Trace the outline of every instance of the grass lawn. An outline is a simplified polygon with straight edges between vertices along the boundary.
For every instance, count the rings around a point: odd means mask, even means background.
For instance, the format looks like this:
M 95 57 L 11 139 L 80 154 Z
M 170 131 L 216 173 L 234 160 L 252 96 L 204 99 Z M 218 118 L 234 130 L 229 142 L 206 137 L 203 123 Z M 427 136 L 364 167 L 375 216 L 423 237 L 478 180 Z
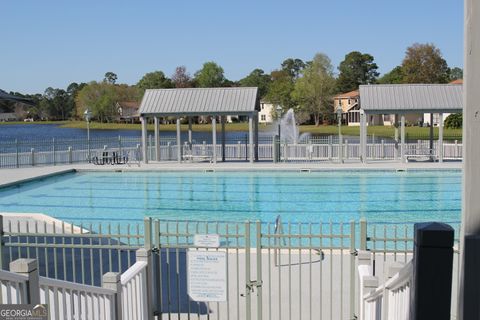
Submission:
M 0 122 L 0 125 L 17 124 L 33 125 L 40 124 L 56 124 L 66 128 L 73 128 L 86 129 L 86 121 L 43 121 L 41 122 Z M 141 130 L 141 124 L 111 123 L 106 123 L 90 122 L 90 129 L 113 130 Z M 338 127 L 335 125 L 322 125 L 317 127 L 313 125 L 303 125 L 299 127 L 301 133 L 308 132 L 314 135 L 334 135 L 338 134 Z M 423 127 L 406 127 L 406 131 L 407 139 L 428 139 L 429 135 L 429 128 Z M 368 135 L 374 135 L 378 137 L 394 137 L 394 127 L 386 126 L 368 126 Z M 444 140 L 462 140 L 462 129 L 444 129 Z M 226 131 L 248 131 L 248 123 L 228 123 L 226 126 Z M 349 136 L 359 136 L 359 127 L 347 126 L 342 126 L 342 134 Z M 193 131 L 202 132 L 211 132 L 211 124 L 193 124 Z M 162 131 L 176 131 L 176 124 L 170 124 L 166 125 L 162 124 L 159 129 Z M 259 131 L 273 131 L 272 125 L 259 124 Z M 434 134 L 435 140 L 438 136 L 438 128 L 434 128 Z M 182 131 L 188 130 L 188 125 L 181 125 Z M 148 130 L 154 130 L 153 124 L 149 124 Z M 221 125 L 217 123 L 217 130 L 221 131 Z

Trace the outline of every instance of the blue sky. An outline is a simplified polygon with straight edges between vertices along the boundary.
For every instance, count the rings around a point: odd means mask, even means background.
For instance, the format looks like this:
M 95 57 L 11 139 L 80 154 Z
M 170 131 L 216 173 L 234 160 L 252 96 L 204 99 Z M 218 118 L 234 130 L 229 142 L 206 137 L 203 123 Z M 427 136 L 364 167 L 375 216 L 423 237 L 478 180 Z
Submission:
M 372 54 L 382 74 L 401 63 L 407 47 L 414 43 L 435 43 L 451 67 L 463 65 L 463 1 L 457 0 L 351 0 L 311 1 L 251 0 L 233 1 L 228 0 L 164 1 L 86 1 L 37 1 L 7 0 L 2 2 L 0 61 L 0 89 L 30 93 L 42 93 L 48 86 L 64 88 L 71 82 L 85 82 L 103 79 L 104 72 L 111 71 L 118 75 L 118 82 L 134 84 L 147 72 L 161 70 L 170 77 L 178 65 L 185 65 L 192 76 L 206 61 L 215 61 L 224 68 L 226 77 L 232 80 L 240 80 L 255 68 L 261 68 L 268 72 L 278 68 L 283 60 L 290 57 L 309 60 L 318 52 L 326 53 L 330 57 L 335 68 L 348 52 L 355 50 Z

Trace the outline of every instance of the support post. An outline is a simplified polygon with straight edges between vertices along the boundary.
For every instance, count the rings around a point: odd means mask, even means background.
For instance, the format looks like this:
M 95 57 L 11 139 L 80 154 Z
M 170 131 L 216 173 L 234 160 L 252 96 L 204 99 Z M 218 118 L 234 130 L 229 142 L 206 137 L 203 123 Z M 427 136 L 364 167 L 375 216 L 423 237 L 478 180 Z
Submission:
M 159 122 L 159 118 L 160 117 L 156 116 L 154 118 L 154 128 L 155 132 L 154 136 L 155 142 L 155 157 L 156 161 L 160 161 L 161 156 L 160 155 L 160 135 L 159 131 L 160 127 Z
M 222 162 L 225 162 L 225 116 L 221 116 L 221 126 L 222 144 L 221 146 L 222 150 Z
M 461 274 L 459 296 L 459 307 L 458 320 L 478 319 L 480 312 L 479 294 L 480 290 L 480 263 L 479 259 L 480 241 L 480 199 L 478 192 L 480 185 L 480 172 L 478 164 L 480 157 L 480 145 L 477 140 L 480 135 L 480 107 L 478 103 L 480 99 L 480 77 L 480 2 L 471 0 L 465 0 L 464 15 L 465 26 L 464 51 L 463 118 L 463 179 L 462 188 L 463 192 L 462 201 L 461 254 Z
M 176 135 L 177 153 L 177 162 L 180 163 L 181 163 L 182 159 L 182 153 L 181 134 L 181 126 L 180 117 L 177 117 L 176 122 Z
M 148 152 L 147 131 L 147 120 L 144 116 L 140 117 L 140 118 L 142 129 L 142 155 L 143 161 L 146 165 L 148 162 Z
M 108 272 L 103 275 L 102 280 L 102 287 L 108 289 L 115 291 L 115 308 L 116 320 L 122 320 L 122 294 L 121 277 L 120 273 Z
M 151 249 L 141 248 L 136 251 L 136 262 L 147 262 L 147 268 L 146 272 L 147 276 L 146 282 L 147 288 L 147 309 L 148 319 L 153 319 L 155 301 L 154 292 L 154 283 L 153 262 L 153 258 L 151 253 Z
M 40 304 L 39 272 L 37 260 L 33 259 L 25 259 L 21 258 L 11 262 L 9 266 L 11 272 L 14 272 L 28 277 L 27 288 L 27 304 Z
M 446 224 L 433 222 L 416 223 L 414 229 L 414 247 L 412 263 L 413 267 L 412 279 L 410 293 L 410 315 L 409 319 L 414 320 L 428 319 L 445 320 L 450 320 L 453 259 L 454 231 L 452 227 Z
M 216 146 L 217 146 L 216 127 L 216 118 L 214 115 L 212 118 L 212 158 L 214 164 L 218 163 L 217 162 L 217 150 Z
M 397 160 L 399 155 L 398 150 L 399 135 L 398 124 L 398 114 L 395 114 L 394 117 L 394 144 L 395 142 L 394 151 L 394 159 Z
M 254 153 L 255 151 L 255 161 L 258 162 L 259 158 L 259 122 L 258 111 L 256 111 L 255 114 L 254 124 L 255 142 Z
M 361 135 L 360 140 L 360 149 L 361 161 L 366 164 L 367 148 L 367 133 L 366 120 L 366 116 L 365 112 L 362 108 L 360 111 L 360 127 L 361 125 L 360 131 Z
M 193 142 L 192 135 L 192 117 L 189 116 L 188 119 L 188 143 L 190 147 L 191 149 L 192 147 L 192 140 Z
M 251 113 L 249 116 L 249 159 L 250 163 L 253 163 L 254 161 L 254 148 L 253 144 L 254 139 L 253 134 L 253 116 Z
M 430 113 L 430 119 L 429 136 L 429 146 L 430 152 L 432 155 L 434 147 L 433 142 L 434 128 L 433 119 L 433 113 Z
M 437 143 L 438 148 L 438 152 L 439 162 L 443 162 L 444 155 L 443 144 L 443 113 L 439 113 L 439 128 L 438 145 Z
M 405 153 L 406 155 L 405 148 L 406 148 L 405 143 L 405 116 L 403 113 L 401 116 L 401 131 L 400 129 L 401 135 L 401 146 L 400 150 L 401 154 L 401 160 L 402 162 L 406 162 Z

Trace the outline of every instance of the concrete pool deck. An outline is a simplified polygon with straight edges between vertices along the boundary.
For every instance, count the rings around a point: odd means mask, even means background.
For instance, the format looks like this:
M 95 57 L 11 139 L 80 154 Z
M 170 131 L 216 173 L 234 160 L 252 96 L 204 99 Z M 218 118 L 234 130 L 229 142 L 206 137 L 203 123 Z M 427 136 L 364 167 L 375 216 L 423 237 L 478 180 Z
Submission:
M 8 169 L 0 169 L 0 187 L 7 187 L 21 182 L 25 182 L 40 178 L 45 178 L 54 175 L 71 172 L 80 171 L 141 171 L 202 171 L 206 170 L 225 171 L 243 171 L 256 170 L 267 171 L 310 170 L 314 171 L 331 170 L 443 170 L 462 169 L 462 162 L 445 162 L 441 163 L 421 162 L 416 162 L 404 163 L 393 161 L 373 161 L 365 164 L 357 162 L 347 162 L 343 164 L 330 162 L 316 163 L 284 163 L 258 162 L 253 164 L 246 162 L 219 162 L 216 164 L 212 164 L 204 162 L 196 163 L 180 163 L 168 161 L 170 162 L 152 162 L 148 164 L 112 165 L 79 164 L 37 167 L 18 168 Z

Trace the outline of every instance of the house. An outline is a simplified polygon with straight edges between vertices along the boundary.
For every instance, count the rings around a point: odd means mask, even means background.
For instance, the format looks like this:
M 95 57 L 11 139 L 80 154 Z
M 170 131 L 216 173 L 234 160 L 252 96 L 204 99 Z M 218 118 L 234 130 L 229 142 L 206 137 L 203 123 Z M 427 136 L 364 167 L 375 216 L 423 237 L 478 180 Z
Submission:
M 342 123 L 351 126 L 360 126 L 360 97 L 359 90 L 355 90 L 349 92 L 340 94 L 334 97 L 334 113 L 340 106 L 342 110 Z M 378 115 L 373 115 L 367 120 L 368 125 L 390 125 L 390 116 Z
M 132 101 L 126 101 L 122 102 L 118 102 L 116 103 L 116 107 L 118 115 L 117 117 L 117 121 L 122 121 L 134 123 L 135 122 L 139 122 L 139 117 L 138 110 L 140 105 L 138 102 Z
M 0 113 L 0 122 L 17 121 L 18 119 L 15 113 Z
M 265 101 L 260 101 L 260 110 L 258 113 L 258 119 L 259 123 L 263 123 L 267 124 L 268 123 L 272 123 L 274 120 L 272 114 L 274 112 L 275 108 L 274 104 L 269 103 Z

